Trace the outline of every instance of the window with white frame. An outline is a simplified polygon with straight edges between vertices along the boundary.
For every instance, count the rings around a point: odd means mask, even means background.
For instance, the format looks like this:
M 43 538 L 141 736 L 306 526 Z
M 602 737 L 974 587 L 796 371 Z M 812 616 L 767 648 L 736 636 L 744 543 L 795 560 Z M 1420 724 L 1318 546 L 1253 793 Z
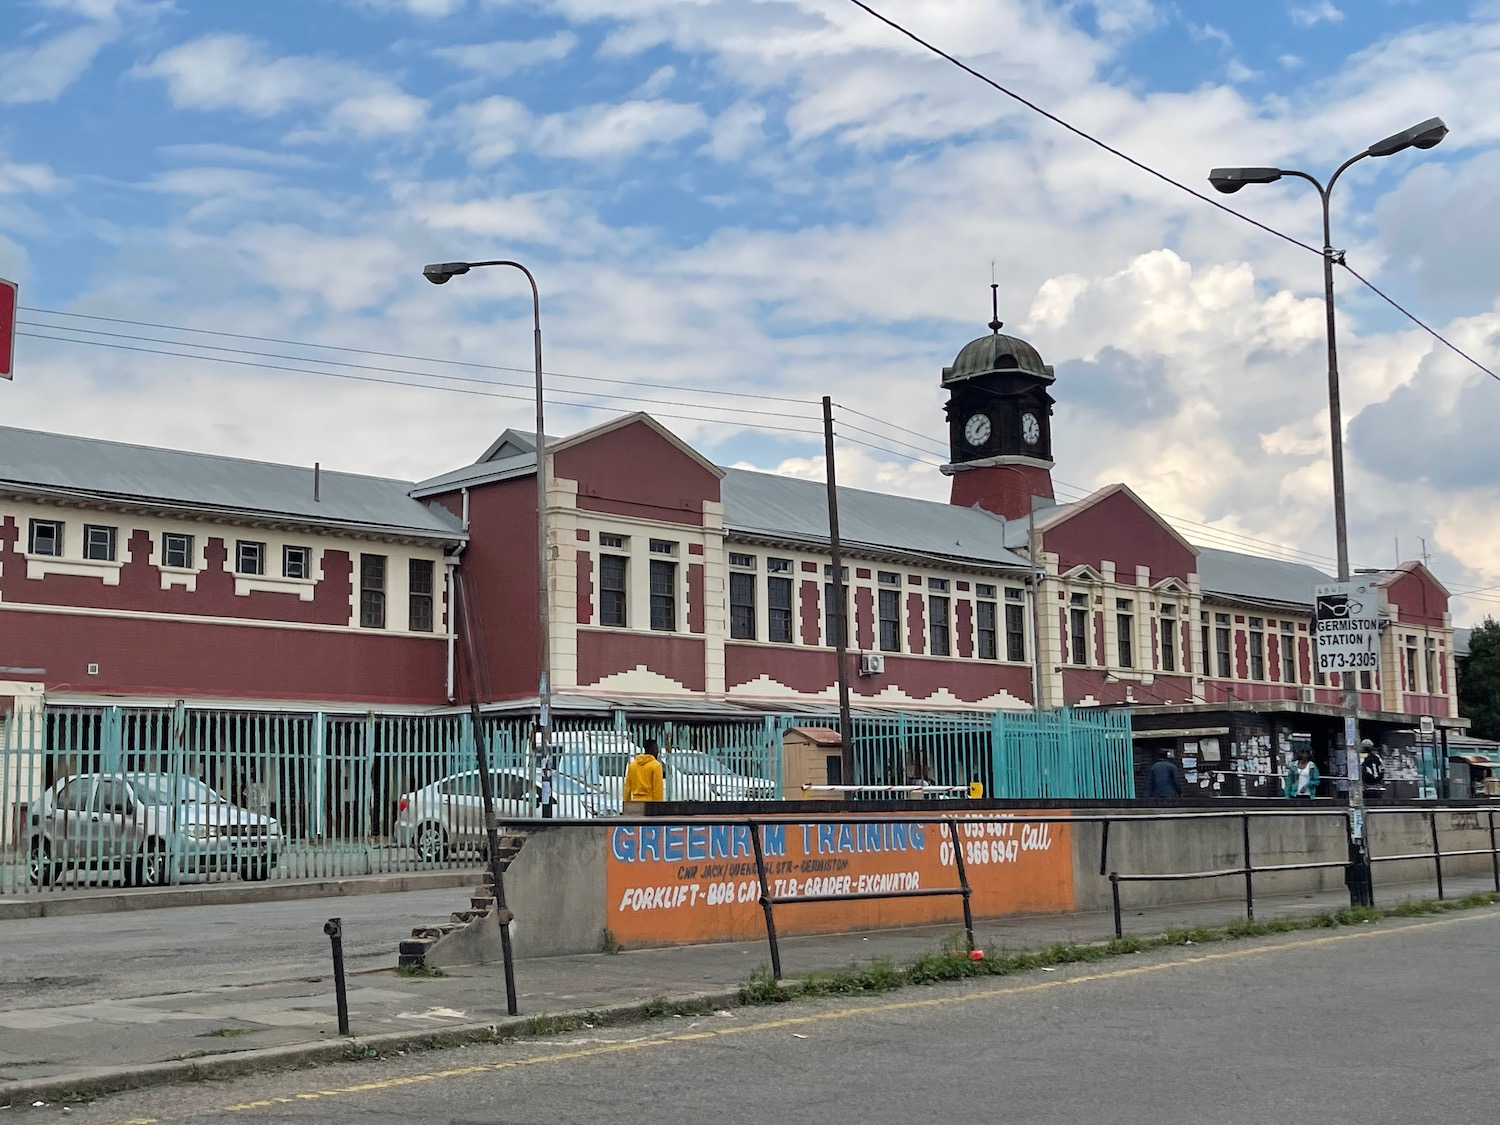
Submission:
M 1069 620 L 1069 634 L 1071 663 L 1082 666 L 1088 665 L 1088 620 L 1089 616 L 1088 601 L 1089 595 L 1085 593 L 1073 593 L 1070 597 Z
M 1258 617 L 1249 617 L 1248 622 L 1249 638 L 1248 643 L 1249 671 L 1250 679 L 1260 681 L 1266 679 L 1266 667 L 1265 656 L 1266 644 L 1264 620 Z
M 262 542 L 241 540 L 236 542 L 236 573 L 247 575 L 263 575 L 265 568 L 266 544 Z
M 879 571 L 877 575 L 877 588 L 878 643 L 882 652 L 900 653 L 901 649 L 901 615 L 902 581 L 899 573 Z
M 602 626 L 624 628 L 628 625 L 627 608 L 627 589 L 628 561 L 625 556 L 606 554 L 599 557 L 599 596 L 600 622 Z
M 283 546 L 283 577 L 294 579 L 307 579 L 311 577 L 310 548 L 303 546 Z
M 626 550 L 629 546 L 629 537 L 617 534 L 602 533 L 599 537 L 599 544 L 602 549 L 619 550 Z
M 59 557 L 63 554 L 64 532 L 64 524 L 60 521 L 31 519 L 29 523 L 28 553 L 39 556 Z
M 372 629 L 386 629 L 387 557 L 383 555 L 360 554 L 360 623 L 362 627 Z
M 1219 678 L 1227 679 L 1232 678 L 1231 623 L 1229 614 L 1214 614 L 1216 673 Z
M 750 571 L 732 570 L 729 576 L 730 635 L 733 640 L 756 640 L 756 575 Z
M 774 643 L 792 643 L 794 639 L 793 625 L 794 613 L 793 579 L 772 575 L 767 577 L 768 640 Z M 790 560 L 767 559 L 768 569 L 772 563 L 786 562 L 790 570 Z
M 111 526 L 84 524 L 84 558 L 93 561 L 116 561 L 116 541 L 117 529 Z
M 1409 635 L 1405 637 L 1406 655 L 1406 691 L 1415 693 L 1419 691 L 1417 663 L 1418 656 L 1417 639 L 1416 635 Z
M 1297 644 L 1295 623 L 1284 619 L 1281 623 L 1280 644 L 1281 680 L 1285 683 L 1293 684 L 1298 681 L 1296 648 Z
M 434 583 L 435 567 L 432 559 L 410 559 L 408 568 L 409 630 L 416 632 L 432 632 L 434 627 Z
M 1424 637 L 1424 663 L 1425 691 L 1429 694 L 1438 694 L 1439 680 L 1437 665 L 1437 653 L 1436 640 L 1431 637 Z
M 1176 606 L 1170 603 L 1162 603 L 1159 609 L 1159 649 L 1161 670 L 1167 672 L 1175 672 L 1177 668 L 1177 619 Z
M 975 583 L 976 609 L 976 645 L 978 658 L 984 660 L 994 660 L 998 658 L 998 614 L 997 589 L 993 584 Z
M 1134 634 L 1135 620 L 1133 599 L 1116 598 L 1117 657 L 1119 667 L 1130 668 L 1134 667 Z
M 653 557 L 650 561 L 649 577 L 650 587 L 650 626 L 652 630 L 671 632 L 677 630 L 677 563 Z
M 949 656 L 951 651 L 950 599 L 947 595 L 929 594 L 928 599 L 928 651 L 932 656 Z M 933 580 L 928 583 L 943 581 L 946 587 L 946 580 Z
M 169 568 L 190 569 L 195 566 L 195 540 L 193 535 L 179 533 L 164 533 L 162 543 L 162 565 Z
M 1021 588 L 1007 587 L 1004 592 L 1005 602 L 1006 660 L 1021 662 L 1026 660 L 1026 624 L 1025 619 L 1024 592 Z

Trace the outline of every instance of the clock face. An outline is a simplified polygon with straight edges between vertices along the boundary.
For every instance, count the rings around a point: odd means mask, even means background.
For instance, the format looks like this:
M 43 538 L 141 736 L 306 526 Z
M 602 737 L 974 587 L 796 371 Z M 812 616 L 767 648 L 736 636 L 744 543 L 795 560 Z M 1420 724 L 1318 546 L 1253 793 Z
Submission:
M 989 417 L 982 413 L 976 413 L 968 418 L 964 427 L 964 437 L 970 446 L 977 448 L 983 445 L 988 439 L 991 433 L 992 425 Z
M 1035 445 L 1039 442 L 1041 434 L 1039 421 L 1035 414 L 1029 412 L 1022 415 L 1021 420 L 1022 438 L 1028 445 Z

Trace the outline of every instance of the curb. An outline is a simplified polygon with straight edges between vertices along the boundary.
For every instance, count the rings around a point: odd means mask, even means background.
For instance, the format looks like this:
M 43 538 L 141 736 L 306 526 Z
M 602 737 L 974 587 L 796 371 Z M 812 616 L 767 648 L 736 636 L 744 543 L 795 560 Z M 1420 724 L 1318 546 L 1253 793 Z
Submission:
M 293 901 L 318 898 L 345 897 L 470 886 L 483 876 L 477 869 L 472 871 L 417 872 L 400 874 L 260 883 L 231 883 L 103 893 L 76 896 L 41 894 L 20 901 L 0 899 L 0 920 L 61 917 L 179 907 Z
M 418 1030 L 349 1037 L 132 1066 L 99 1068 L 0 1085 L 0 1108 L 28 1106 L 33 1102 L 79 1101 L 127 1091 L 190 1082 L 216 1080 L 344 1062 L 357 1062 L 399 1051 L 433 1050 L 528 1036 L 556 1034 L 545 1026 L 554 1021 L 584 1021 L 596 1025 L 641 1022 L 659 1016 L 660 998 L 587 1009 L 573 1009 L 496 1021 L 457 1025 L 439 1030 Z M 669 1005 L 716 1008 L 741 1007 L 738 989 L 727 992 L 694 993 L 666 1000 Z

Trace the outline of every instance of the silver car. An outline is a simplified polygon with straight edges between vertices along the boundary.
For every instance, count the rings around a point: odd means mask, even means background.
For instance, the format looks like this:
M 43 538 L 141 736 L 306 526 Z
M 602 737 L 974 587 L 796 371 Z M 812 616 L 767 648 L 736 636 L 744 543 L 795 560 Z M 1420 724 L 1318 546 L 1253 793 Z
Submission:
M 442 861 L 455 854 L 482 855 L 486 841 L 479 771 L 472 770 L 450 775 L 399 798 L 395 834 L 398 845 L 415 849 L 417 858 L 425 862 Z M 507 767 L 492 770 L 495 811 L 498 822 L 538 818 L 541 814 L 538 779 L 529 775 L 526 769 Z M 606 795 L 563 773 L 554 773 L 553 784 L 556 798 L 555 815 L 560 818 L 585 818 L 608 814 L 613 809 Z
M 60 778 L 37 799 L 29 813 L 29 876 L 33 884 L 46 885 L 59 881 L 67 871 L 85 870 L 101 875 L 119 873 L 128 885 L 147 887 L 168 884 L 179 875 L 234 871 L 247 880 L 268 880 L 285 844 L 276 819 L 233 805 L 200 779 L 186 775 L 151 773 L 111 774 L 87 773 Z

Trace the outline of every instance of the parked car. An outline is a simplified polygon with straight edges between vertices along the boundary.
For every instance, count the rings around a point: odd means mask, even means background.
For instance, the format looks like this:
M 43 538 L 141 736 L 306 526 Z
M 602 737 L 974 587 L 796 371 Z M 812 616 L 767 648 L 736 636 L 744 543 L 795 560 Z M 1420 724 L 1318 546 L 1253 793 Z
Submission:
M 748 800 L 771 799 L 776 796 L 776 784 L 769 779 L 736 772 L 710 752 L 686 749 L 667 749 L 661 755 L 666 798 L 673 800 Z M 629 764 L 644 749 L 625 733 L 610 731 L 569 731 L 555 733 L 552 742 L 559 770 L 608 794 L 617 807 L 622 795 L 624 776 Z
M 397 845 L 414 848 L 421 861 L 440 861 L 456 853 L 483 854 L 486 839 L 479 770 L 472 770 L 450 775 L 399 798 L 395 830 Z M 501 822 L 537 818 L 541 815 L 539 778 L 533 779 L 524 768 L 506 767 L 492 770 L 496 818 Z M 609 814 L 619 808 L 603 793 L 566 774 L 555 772 L 553 782 L 556 799 L 554 814 L 560 818 L 586 818 Z
M 118 872 L 128 885 L 148 887 L 171 883 L 178 875 L 236 871 L 245 880 L 266 880 L 276 867 L 285 842 L 276 819 L 234 805 L 201 780 L 192 776 L 156 773 L 105 774 L 87 773 L 60 778 L 33 803 L 29 813 L 29 878 L 34 885 L 57 883 L 66 871 L 84 869 L 104 874 Z

